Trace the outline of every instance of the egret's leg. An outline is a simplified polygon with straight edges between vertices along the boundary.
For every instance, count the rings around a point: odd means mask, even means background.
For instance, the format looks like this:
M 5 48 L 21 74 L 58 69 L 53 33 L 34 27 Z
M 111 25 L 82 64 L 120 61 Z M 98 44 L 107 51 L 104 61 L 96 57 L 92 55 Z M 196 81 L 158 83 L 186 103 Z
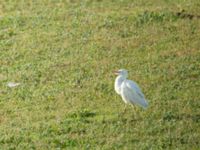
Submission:
M 127 110 L 127 105 L 125 105 L 123 111 L 118 114 L 118 117 L 121 118 L 123 117 Z
M 135 120 L 140 120 L 141 118 L 141 113 L 138 109 L 137 106 L 133 105 L 132 104 L 134 115 Z
M 127 110 L 127 106 L 126 103 L 123 111 L 123 114 L 125 114 Z
M 137 120 L 137 110 L 135 106 L 133 105 L 131 105 L 133 109 L 133 111 L 134 119 Z

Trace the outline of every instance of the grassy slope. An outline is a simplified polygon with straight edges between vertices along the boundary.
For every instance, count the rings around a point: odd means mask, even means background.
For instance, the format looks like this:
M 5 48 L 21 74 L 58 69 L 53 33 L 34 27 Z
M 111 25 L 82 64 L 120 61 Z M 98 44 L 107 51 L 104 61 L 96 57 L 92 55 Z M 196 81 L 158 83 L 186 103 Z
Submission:
M 184 9 L 191 14 L 199 14 L 200 4 L 197 0 L 186 1 L 174 0 L 159 1 L 155 0 L 111 0 L 87 0 L 83 1 L 73 0 L 63 1 L 65 0 L 37 0 L 31 1 L 15 0 L 11 1 L 1 0 L 0 7 L 0 128 L 0 149 L 10 148 L 27 149 L 33 148 L 40 149 L 58 148 L 113 149 L 196 149 L 200 148 L 200 93 L 200 41 L 200 19 L 179 18 L 171 13 Z M 125 68 L 129 70 L 129 78 L 138 81 L 150 103 L 150 107 L 145 111 L 139 108 L 135 112 L 130 106 L 125 114 L 121 115 L 125 106 L 120 97 L 115 94 L 113 87 L 114 77 L 112 71 L 119 68 Z M 19 87 L 11 89 L 5 86 L 8 81 L 13 81 L 23 83 Z

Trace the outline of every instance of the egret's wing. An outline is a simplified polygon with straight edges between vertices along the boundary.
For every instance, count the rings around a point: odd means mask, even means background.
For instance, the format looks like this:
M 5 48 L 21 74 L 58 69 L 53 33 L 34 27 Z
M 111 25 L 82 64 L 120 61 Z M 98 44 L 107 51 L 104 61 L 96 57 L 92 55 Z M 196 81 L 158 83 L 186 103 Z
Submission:
M 137 84 L 134 82 L 130 80 L 126 81 L 126 84 L 127 94 L 129 98 L 129 100 L 131 103 L 135 103 L 143 107 L 144 108 L 146 108 L 148 105 L 148 103 L 145 99 L 144 95 Z
M 128 80 L 128 82 L 126 82 L 127 87 L 131 89 L 135 90 L 136 93 L 142 98 L 144 98 L 144 94 L 142 92 L 140 88 L 137 84 L 138 83 L 133 82 L 135 81 Z

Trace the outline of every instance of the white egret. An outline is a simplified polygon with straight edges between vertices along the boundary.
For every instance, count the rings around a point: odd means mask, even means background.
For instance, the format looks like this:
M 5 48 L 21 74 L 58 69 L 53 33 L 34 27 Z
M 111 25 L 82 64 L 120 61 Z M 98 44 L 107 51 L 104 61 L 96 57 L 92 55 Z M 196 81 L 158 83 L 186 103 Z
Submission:
M 125 103 L 133 105 L 134 104 L 136 104 L 144 108 L 145 109 L 147 108 L 148 104 L 147 100 L 145 99 L 144 95 L 138 85 L 133 81 L 127 79 L 128 75 L 128 74 L 127 70 L 123 69 L 121 69 L 115 72 L 115 74 L 118 75 L 118 76 L 115 81 L 115 90 L 117 94 L 121 95 L 122 99 Z

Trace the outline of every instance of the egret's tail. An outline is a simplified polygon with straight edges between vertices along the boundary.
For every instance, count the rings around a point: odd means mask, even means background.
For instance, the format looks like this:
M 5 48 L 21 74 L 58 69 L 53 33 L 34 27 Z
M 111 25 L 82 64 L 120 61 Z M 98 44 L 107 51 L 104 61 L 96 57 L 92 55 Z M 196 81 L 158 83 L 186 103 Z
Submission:
M 145 99 L 144 98 L 141 104 L 141 106 L 145 109 L 147 109 L 148 105 L 149 105 L 147 100 Z

